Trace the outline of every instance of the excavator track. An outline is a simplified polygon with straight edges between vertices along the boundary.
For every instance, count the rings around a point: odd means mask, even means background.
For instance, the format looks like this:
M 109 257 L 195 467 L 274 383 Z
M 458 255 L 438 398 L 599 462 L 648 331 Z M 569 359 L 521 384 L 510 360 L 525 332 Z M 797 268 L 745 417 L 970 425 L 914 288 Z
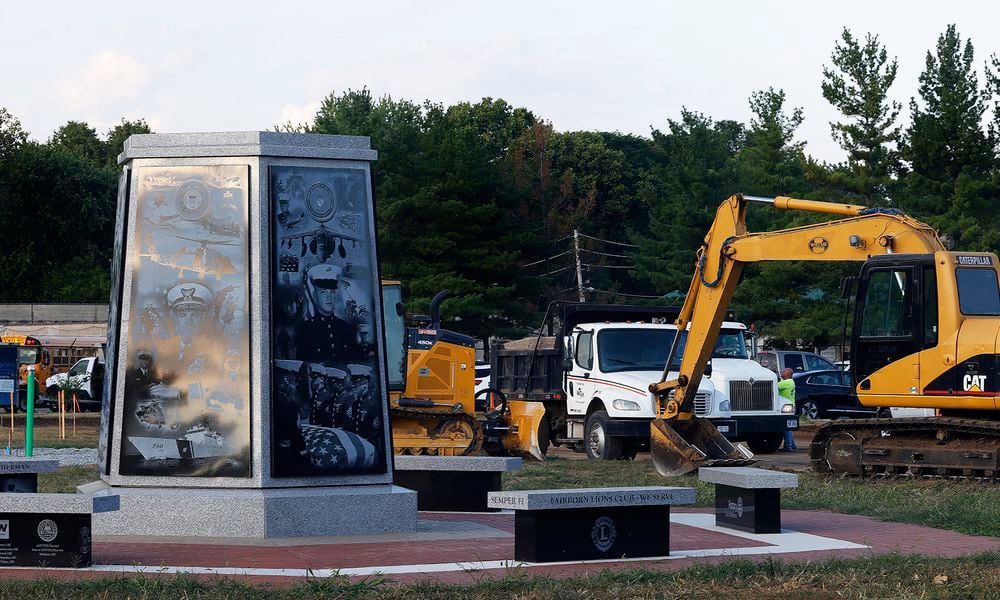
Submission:
M 826 424 L 817 431 L 810 447 L 810 457 L 814 472 L 867 476 L 939 478 L 1000 481 L 1000 421 L 952 417 L 839 420 Z
M 434 409 L 390 407 L 390 418 L 393 423 L 393 445 L 395 454 L 454 456 L 463 456 L 477 453 L 482 447 L 484 436 L 482 428 L 474 417 L 463 412 L 452 412 Z M 413 424 L 418 431 L 404 431 L 406 422 Z

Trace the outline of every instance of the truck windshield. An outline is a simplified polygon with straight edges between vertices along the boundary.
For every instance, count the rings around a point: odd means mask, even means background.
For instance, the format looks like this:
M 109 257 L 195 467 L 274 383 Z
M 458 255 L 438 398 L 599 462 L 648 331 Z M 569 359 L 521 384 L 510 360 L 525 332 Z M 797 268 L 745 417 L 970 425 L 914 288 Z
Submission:
M 600 332 L 598 336 L 599 363 L 601 371 L 606 373 L 635 370 L 647 370 L 662 371 L 667 355 L 676 333 L 676 329 L 608 329 Z M 722 329 L 712 354 L 712 358 L 730 358 L 747 359 L 745 340 L 741 330 L 735 329 Z M 672 371 L 679 369 L 686 342 L 687 332 L 683 332 L 676 355 L 670 367 Z

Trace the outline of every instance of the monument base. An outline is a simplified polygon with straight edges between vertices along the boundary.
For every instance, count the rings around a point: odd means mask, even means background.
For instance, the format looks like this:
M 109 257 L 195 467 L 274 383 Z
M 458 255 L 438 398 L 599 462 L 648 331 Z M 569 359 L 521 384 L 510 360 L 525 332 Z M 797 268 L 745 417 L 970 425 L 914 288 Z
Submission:
M 211 538 L 268 538 L 342 536 L 414 531 L 417 523 L 417 493 L 395 485 L 246 489 L 225 489 L 113 487 L 101 481 L 78 486 L 78 492 L 95 496 L 117 495 L 121 498 L 118 512 L 94 514 L 93 529 L 95 535 L 204 537 Z

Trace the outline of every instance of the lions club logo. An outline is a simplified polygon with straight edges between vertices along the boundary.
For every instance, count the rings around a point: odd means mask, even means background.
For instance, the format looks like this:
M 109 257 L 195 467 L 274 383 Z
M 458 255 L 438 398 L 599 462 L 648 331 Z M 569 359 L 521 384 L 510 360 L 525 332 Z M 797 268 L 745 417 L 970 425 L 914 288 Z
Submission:
M 728 508 L 726 512 L 726 517 L 733 519 L 742 518 L 744 513 L 744 505 L 742 497 L 740 495 L 735 502 L 730 500 L 728 503 Z
M 50 519 L 44 519 L 39 524 L 37 528 L 37 532 L 40 539 L 45 542 L 51 542 L 58 536 L 58 528 L 55 522 Z
M 613 546 L 617 533 L 616 528 L 612 519 L 608 517 L 600 517 L 594 523 L 591 533 L 591 538 L 593 543 L 598 550 L 602 552 L 606 552 Z

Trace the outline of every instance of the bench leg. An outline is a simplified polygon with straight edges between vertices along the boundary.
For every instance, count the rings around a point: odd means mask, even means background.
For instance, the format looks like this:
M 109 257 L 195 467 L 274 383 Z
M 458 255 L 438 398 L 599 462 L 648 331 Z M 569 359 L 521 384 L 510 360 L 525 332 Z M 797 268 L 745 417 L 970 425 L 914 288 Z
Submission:
M 716 525 L 753 533 L 781 533 L 780 501 L 780 488 L 758 489 L 746 489 L 716 484 Z
M 640 506 L 632 507 L 565 509 L 530 511 L 526 510 L 515 510 L 515 560 L 529 562 L 544 562 L 665 556 L 669 555 L 669 506 Z
M 0 566 L 83 568 L 92 565 L 92 531 L 90 514 L 8 513 L 0 513 Z
M 394 484 L 416 491 L 418 495 L 418 510 L 431 511 L 493 512 L 487 506 L 487 492 L 501 490 L 501 473 L 497 471 L 444 471 L 394 470 Z

